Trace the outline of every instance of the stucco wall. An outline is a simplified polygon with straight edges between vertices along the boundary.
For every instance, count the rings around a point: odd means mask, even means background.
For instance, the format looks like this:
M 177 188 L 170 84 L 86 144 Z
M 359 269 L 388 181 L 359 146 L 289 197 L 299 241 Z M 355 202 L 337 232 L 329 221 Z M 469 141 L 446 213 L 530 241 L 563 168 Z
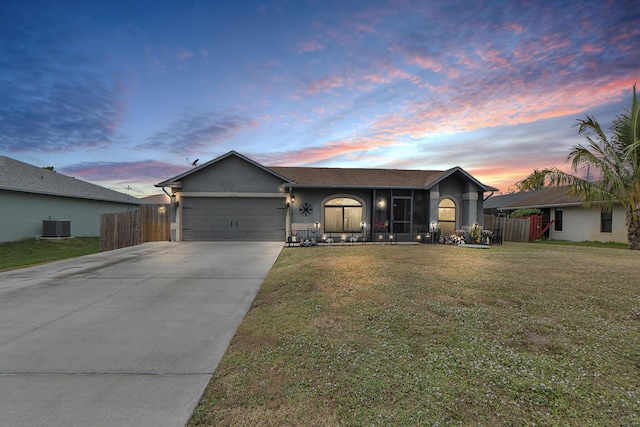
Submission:
M 550 239 L 555 240 L 565 240 L 578 242 L 583 241 L 590 241 L 613 242 L 627 243 L 627 231 L 625 221 L 625 211 L 623 207 L 618 206 L 614 208 L 612 216 L 613 223 L 611 233 L 604 233 L 600 232 L 600 208 L 589 209 L 577 207 L 565 207 L 563 210 L 563 231 L 555 231 L 555 224 L 551 225 L 549 233 Z M 551 208 L 551 219 L 555 219 L 555 210 Z
M 290 211 L 292 228 L 299 230 L 313 229 L 314 223 L 318 222 L 323 225 L 323 201 L 328 198 L 341 197 L 350 197 L 359 200 L 363 203 L 363 219 L 367 224 L 371 224 L 371 190 L 354 190 L 332 189 L 293 189 L 292 193 L 295 197 L 295 201 L 292 203 Z M 304 203 L 310 203 L 313 209 L 310 215 L 305 216 L 300 213 L 300 206 Z
M 280 186 L 284 181 L 270 173 L 253 165 L 248 163 L 244 160 L 234 156 L 230 156 L 219 161 L 212 167 L 207 167 L 188 176 L 183 179 L 181 192 L 259 192 L 272 193 L 280 191 Z
M 125 211 L 135 209 L 138 205 L 69 198 L 0 190 L 0 241 L 5 242 L 31 238 L 42 234 L 42 220 L 69 220 L 71 224 L 71 235 L 77 237 L 100 236 L 100 214 Z

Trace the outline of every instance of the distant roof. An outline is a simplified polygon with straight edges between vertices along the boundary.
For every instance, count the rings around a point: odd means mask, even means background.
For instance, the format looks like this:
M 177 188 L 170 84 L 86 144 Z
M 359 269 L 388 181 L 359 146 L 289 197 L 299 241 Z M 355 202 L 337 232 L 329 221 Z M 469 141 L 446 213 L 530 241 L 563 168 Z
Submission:
M 568 187 L 550 187 L 537 190 L 490 197 L 484 203 L 484 209 L 508 209 L 531 208 L 542 208 L 568 206 L 578 206 L 584 203 L 578 196 L 571 196 L 567 195 Z
M 112 190 L 52 171 L 15 160 L 4 156 L 0 156 L 0 189 L 5 190 L 86 199 L 123 203 L 140 204 L 145 202 L 132 196 Z
M 143 197 L 142 200 L 147 201 L 145 202 L 156 204 L 170 204 L 171 202 L 171 198 L 167 194 L 161 193 L 162 194 L 157 194 L 149 196 Z
M 411 188 L 418 189 L 429 188 L 446 178 L 455 174 L 461 175 L 466 179 L 472 181 L 484 191 L 498 191 L 497 189 L 481 183 L 458 166 L 445 171 L 437 170 L 372 169 L 362 168 L 336 168 L 263 166 L 252 160 L 234 151 L 230 152 L 182 174 L 158 184 L 155 186 L 174 186 L 185 177 L 194 172 L 232 155 L 245 160 L 282 179 L 285 183 L 285 187 L 335 187 L 352 188 L 356 187 L 367 188 Z

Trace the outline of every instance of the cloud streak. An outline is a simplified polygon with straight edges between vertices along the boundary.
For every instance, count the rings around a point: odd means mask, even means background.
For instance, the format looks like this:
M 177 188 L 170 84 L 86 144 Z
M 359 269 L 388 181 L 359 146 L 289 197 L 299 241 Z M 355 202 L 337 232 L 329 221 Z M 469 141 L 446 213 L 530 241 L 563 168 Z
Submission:
M 69 50 L 67 46 L 54 43 L 54 39 L 76 38 L 76 34 L 65 35 L 54 31 L 45 31 L 37 37 L 27 31 L 15 28 L 5 28 L 2 32 L 10 32 L 12 38 L 21 40 L 0 52 L 0 92 L 3 98 L 0 107 L 0 150 L 15 153 L 37 150 L 46 152 L 69 151 L 108 146 L 112 143 L 124 118 L 126 105 L 127 79 L 119 75 L 103 71 L 98 63 L 82 52 Z M 69 67 L 75 70 L 69 74 Z
M 163 130 L 157 132 L 148 138 L 147 142 L 138 146 L 139 149 L 155 150 L 188 156 L 210 150 L 218 144 L 229 139 L 242 130 L 256 126 L 256 120 L 231 113 L 211 113 L 199 112 L 185 114 L 181 119 L 176 121 Z

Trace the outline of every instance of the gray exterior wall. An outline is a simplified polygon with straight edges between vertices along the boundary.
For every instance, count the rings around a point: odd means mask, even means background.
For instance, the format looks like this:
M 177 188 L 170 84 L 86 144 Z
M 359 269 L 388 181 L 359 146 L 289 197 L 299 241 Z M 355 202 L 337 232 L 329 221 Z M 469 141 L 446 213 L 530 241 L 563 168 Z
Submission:
M 181 192 L 232 192 L 230 193 L 255 192 L 276 193 L 281 191 L 280 187 L 284 181 L 270 173 L 243 160 L 235 156 L 230 156 L 219 161 L 212 167 L 207 167 L 188 176 L 183 179 Z
M 295 201 L 291 203 L 290 212 L 291 228 L 299 230 L 312 229 L 315 222 L 319 222 L 322 226 L 324 220 L 323 215 L 323 201 L 336 197 L 350 197 L 359 200 L 363 203 L 363 219 L 367 224 L 371 224 L 371 190 L 353 189 L 304 189 L 293 189 L 292 193 L 295 197 Z M 305 203 L 310 203 L 313 209 L 311 214 L 307 216 L 303 216 L 300 212 L 300 206 Z
M 0 190 L 0 242 L 7 242 L 36 237 L 42 234 L 42 220 L 69 220 L 71 227 L 71 235 L 77 237 L 95 237 L 100 235 L 100 215 L 106 213 L 120 212 L 135 209 L 140 205 L 64 197 L 60 197 L 30 193 Z
M 411 190 L 395 189 L 380 189 L 376 190 L 366 189 L 354 189 L 332 188 L 324 189 L 294 188 L 292 194 L 296 197 L 290 208 L 290 221 L 292 229 L 301 230 L 310 230 L 314 228 L 314 223 L 320 223 L 320 233 L 324 224 L 323 212 L 324 202 L 333 197 L 350 197 L 361 201 L 363 205 L 363 219 L 367 225 L 367 232 L 371 231 L 376 222 L 390 222 L 390 215 L 391 195 L 411 194 Z M 451 198 L 456 202 L 457 210 L 457 227 L 469 229 L 475 224 L 483 225 L 483 192 L 472 183 L 463 181 L 452 175 L 430 190 L 413 190 L 412 211 L 413 233 L 424 233 L 429 231 L 429 226 L 433 220 L 437 222 L 438 204 L 442 198 Z M 303 203 L 309 203 L 313 209 L 312 213 L 307 216 L 301 214 L 299 208 Z M 382 207 L 378 206 L 378 201 L 382 201 Z

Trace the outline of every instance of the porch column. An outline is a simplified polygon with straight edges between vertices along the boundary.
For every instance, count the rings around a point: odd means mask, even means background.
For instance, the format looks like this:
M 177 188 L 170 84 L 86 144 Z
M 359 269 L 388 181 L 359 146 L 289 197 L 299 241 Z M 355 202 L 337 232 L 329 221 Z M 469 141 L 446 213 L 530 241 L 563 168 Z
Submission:
M 440 194 L 439 189 L 439 185 L 435 185 L 430 191 L 429 210 L 428 226 L 434 222 L 438 222 L 438 209 Z
M 467 192 L 462 194 L 462 216 L 461 216 L 463 224 L 461 225 L 470 227 L 477 222 L 478 192 Z

